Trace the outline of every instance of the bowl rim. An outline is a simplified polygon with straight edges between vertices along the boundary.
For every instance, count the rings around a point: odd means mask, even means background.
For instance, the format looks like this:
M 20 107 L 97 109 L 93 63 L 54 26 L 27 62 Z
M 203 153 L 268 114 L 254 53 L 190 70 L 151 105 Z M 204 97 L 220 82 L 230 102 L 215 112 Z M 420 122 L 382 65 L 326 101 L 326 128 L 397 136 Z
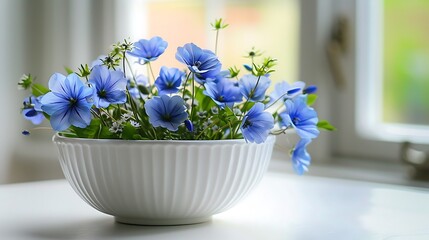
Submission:
M 118 144 L 187 144 L 185 145 L 191 144 L 195 145 L 196 144 L 200 145 L 225 144 L 248 144 L 261 145 L 256 143 L 249 143 L 244 139 L 235 139 L 213 140 L 134 140 L 112 139 L 100 139 L 80 138 L 76 138 L 61 136 L 58 132 L 53 135 L 52 141 L 56 143 L 79 143 L 86 142 L 84 143 L 109 144 L 113 144 L 111 143 Z M 267 144 L 275 141 L 276 138 L 275 135 L 270 134 L 267 138 L 265 142 L 260 144 Z

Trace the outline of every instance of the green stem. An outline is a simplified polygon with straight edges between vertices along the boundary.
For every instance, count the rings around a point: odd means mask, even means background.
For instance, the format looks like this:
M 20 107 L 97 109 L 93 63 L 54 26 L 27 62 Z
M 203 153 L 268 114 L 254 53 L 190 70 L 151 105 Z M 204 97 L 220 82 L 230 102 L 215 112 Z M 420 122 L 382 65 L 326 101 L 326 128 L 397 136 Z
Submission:
M 153 133 L 154 135 L 154 139 L 156 140 L 159 138 L 157 136 L 155 127 L 152 126 Z
M 234 139 L 234 131 L 233 131 L 231 122 L 228 122 L 229 127 L 231 131 L 230 134 L 231 137 L 229 138 Z
M 215 49 L 215 55 L 217 55 L 218 41 L 219 34 L 219 30 L 216 30 L 216 34 Z
M 98 108 L 102 111 L 110 118 L 114 121 L 117 121 L 107 110 L 103 108 Z
M 220 120 L 216 120 L 218 121 L 213 121 L 213 123 L 208 126 L 206 127 L 208 128 L 206 128 L 197 135 L 195 139 L 198 140 L 204 132 L 207 132 L 205 131 L 212 129 L 210 128 L 217 124 Z
M 231 123 L 228 124 L 230 125 L 225 125 L 219 128 L 217 132 L 221 132 L 225 129 L 231 126 Z M 233 124 L 235 124 L 239 122 L 238 120 L 236 121 L 234 121 Z M 232 129 L 231 130 L 232 132 Z
M 133 80 L 136 88 L 138 89 L 138 85 L 135 75 L 133 71 L 130 63 L 128 59 L 129 58 L 124 57 L 125 61 L 126 60 L 128 67 L 130 70 L 132 77 Z M 143 102 L 144 102 L 144 99 L 142 93 L 141 94 L 140 90 L 138 90 L 139 94 L 140 97 Z
M 123 68 L 124 78 L 126 78 L 126 72 L 125 63 L 126 59 L 125 55 L 125 51 L 123 51 L 123 55 L 122 62 Z
M 151 85 L 150 72 L 150 65 L 151 64 L 147 63 L 147 68 L 146 66 L 147 70 L 147 75 L 149 87 L 150 90 L 152 85 L 152 83 Z
M 151 75 L 153 79 L 154 82 L 155 80 L 155 76 L 150 62 L 147 63 L 147 64 Z M 150 84 L 150 81 L 149 82 Z
M 271 104 L 268 106 L 264 108 L 267 109 L 271 107 L 277 102 L 281 99 L 284 99 L 282 98 L 288 94 L 287 92 L 281 96 L 277 99 Z
M 101 120 L 101 121 L 105 126 L 109 126 L 107 124 L 101 116 L 101 115 L 97 113 L 94 109 L 91 108 L 90 110 L 93 115 Z
M 190 120 L 192 123 L 194 115 L 194 111 L 195 107 L 194 107 L 195 91 L 195 74 L 193 74 L 192 87 L 192 92 L 191 107 L 191 113 Z
M 135 104 L 134 100 L 133 100 L 131 95 L 128 90 L 127 88 L 126 93 L 127 97 L 129 102 L 130 102 L 132 113 L 133 111 L 134 116 L 138 122 L 140 122 L 141 125 L 143 125 L 143 122 L 141 121 L 140 120 L 137 113 L 138 112 L 137 110 L 137 106 Z
M 186 86 L 188 81 L 191 74 L 191 71 L 187 76 L 185 82 L 183 86 L 182 99 L 184 99 L 185 95 Z
M 99 128 L 97 134 L 97 139 L 100 139 L 100 135 L 102 130 L 102 125 L 99 125 Z
M 258 76 L 258 77 L 255 87 L 251 90 L 247 99 L 245 103 L 244 104 L 242 109 L 245 110 L 246 110 L 249 100 L 250 99 L 252 98 L 255 91 L 259 83 L 261 76 Z M 242 114 L 239 119 L 240 123 L 242 121 L 244 117 L 246 112 L 244 111 L 243 110 Z M 237 134 L 239 129 L 239 127 L 237 127 L 234 134 Z
M 282 129 L 276 132 L 271 132 L 271 134 L 275 135 L 279 135 L 285 133 L 286 133 L 286 131 L 291 127 L 287 127 L 284 129 Z

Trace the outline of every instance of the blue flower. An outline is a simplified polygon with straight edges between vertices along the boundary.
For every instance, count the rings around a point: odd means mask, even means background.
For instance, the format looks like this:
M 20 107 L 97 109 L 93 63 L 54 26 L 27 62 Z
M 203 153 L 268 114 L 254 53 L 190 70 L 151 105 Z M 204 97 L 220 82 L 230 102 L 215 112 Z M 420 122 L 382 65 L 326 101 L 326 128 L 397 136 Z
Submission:
M 312 85 L 310 86 L 309 86 L 305 89 L 304 89 L 303 93 L 306 94 L 311 94 L 317 92 L 317 86 Z
M 149 40 L 143 39 L 142 39 L 137 42 L 134 43 L 134 47 L 128 54 L 138 58 L 140 64 L 144 64 L 151 61 L 155 61 L 161 54 L 163 54 L 166 49 L 168 45 L 169 44 L 160 37 L 154 37 Z
M 187 128 L 189 132 L 193 132 L 194 131 L 194 127 L 192 121 L 191 122 L 188 118 L 186 121 L 185 119 L 185 123 L 184 121 L 186 128 Z
M 105 66 L 101 66 L 99 65 L 94 67 L 89 77 L 89 82 L 95 87 L 94 100 L 94 105 L 98 108 L 105 108 L 112 104 L 116 104 L 125 103 L 126 99 L 126 93 L 125 93 L 127 81 L 124 77 L 122 71 L 111 71 Z
M 47 93 L 40 99 L 42 104 L 41 109 L 50 116 L 50 121 L 51 125 L 55 131 L 63 131 L 72 125 L 80 128 L 84 128 L 90 124 L 91 120 L 91 114 L 90 109 L 93 104 L 91 100 L 94 90 L 84 85 L 75 73 L 70 74 L 67 77 L 58 73 L 54 73 L 49 80 L 49 89 L 52 91 Z
M 245 140 L 249 142 L 262 143 L 265 141 L 274 125 L 274 121 L 273 116 L 269 113 L 264 111 L 264 104 L 258 102 L 250 109 L 243 119 L 240 128 L 245 139 Z
M 263 76 L 258 77 L 250 74 L 247 74 L 242 77 L 239 82 L 240 90 L 243 96 L 250 101 L 260 101 L 264 100 L 266 91 L 269 86 L 271 81 L 267 77 Z
M 127 83 L 127 87 L 130 94 L 133 98 L 140 98 L 141 95 L 139 94 L 145 95 L 139 91 L 139 86 L 149 87 L 149 84 L 148 79 L 145 75 L 141 74 L 135 76 L 135 82 L 133 79 L 129 79 Z
M 25 119 L 31 121 L 34 125 L 38 125 L 42 123 L 45 118 L 43 114 L 43 110 L 41 108 L 41 103 L 40 101 L 43 96 L 36 97 L 32 96 L 31 97 L 25 98 L 23 103 L 24 107 L 23 111 L 22 109 L 22 114 Z
M 283 82 L 277 83 L 274 88 L 274 91 L 269 95 L 270 99 L 269 103 L 267 104 L 269 105 L 282 98 L 282 102 L 286 101 L 286 99 L 290 99 L 295 97 L 301 94 L 305 86 L 305 83 L 300 81 L 292 83 L 291 85 L 284 81 Z
M 172 68 L 162 67 L 160 71 L 159 77 L 155 80 L 155 85 L 159 91 L 159 95 L 170 94 L 178 92 L 178 91 L 185 76 L 185 73 L 176 68 Z
M 202 49 L 192 43 L 189 43 L 177 48 L 176 57 L 177 60 L 187 65 L 188 69 L 195 74 L 198 79 L 202 80 L 209 78 L 215 78 L 219 73 L 221 69 L 221 64 L 216 55 L 211 51 Z
M 155 127 L 160 127 L 166 128 L 171 131 L 177 131 L 179 125 L 183 123 L 188 117 L 186 110 L 185 104 L 183 100 L 180 96 L 175 96 L 171 97 L 168 95 L 163 95 L 161 96 L 156 96 L 149 100 L 147 100 L 144 107 L 146 112 L 149 117 L 149 122 Z
M 291 155 L 293 167 L 296 173 L 300 175 L 301 175 L 306 171 L 308 171 L 308 165 L 309 167 L 311 161 L 311 157 L 309 153 L 306 150 L 307 145 L 311 142 L 311 139 L 305 138 L 299 140 L 299 141 L 295 147 L 292 152 L 292 157 Z
M 247 64 L 243 64 L 243 67 L 248 71 L 252 72 L 253 71 L 253 67 L 252 66 Z
M 232 81 L 227 78 L 223 78 L 215 82 L 210 81 L 204 84 L 205 88 L 203 94 L 212 98 L 215 103 L 223 108 L 223 107 L 227 106 L 230 108 L 232 108 L 235 102 L 241 102 L 242 96 L 238 87 L 234 85 Z
M 286 106 L 286 110 L 280 114 L 281 120 L 280 125 L 286 127 L 293 127 L 301 138 L 315 138 L 319 135 L 319 131 L 317 127 L 318 120 L 317 113 L 315 110 L 307 105 L 307 95 L 300 95 L 292 100 L 290 99 L 286 100 L 285 104 Z
M 198 76 L 195 76 L 194 80 L 198 83 L 202 85 L 203 85 L 208 82 L 213 82 L 217 83 L 218 82 L 222 79 L 224 78 L 228 78 L 230 77 L 230 73 L 229 70 L 222 70 L 224 71 L 220 71 L 215 77 L 205 78 L 198 78 Z

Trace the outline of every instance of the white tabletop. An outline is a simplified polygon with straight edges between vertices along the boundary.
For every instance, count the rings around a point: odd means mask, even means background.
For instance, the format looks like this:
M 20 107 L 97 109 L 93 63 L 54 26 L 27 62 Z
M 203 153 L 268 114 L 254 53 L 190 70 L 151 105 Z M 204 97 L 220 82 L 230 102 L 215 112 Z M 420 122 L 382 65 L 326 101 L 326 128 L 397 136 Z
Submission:
M 99 212 L 86 205 L 74 192 L 65 180 L 60 180 L 8 185 L 0 186 L 0 239 L 154 239 L 159 240 L 202 239 L 206 240 L 275 239 L 339 239 L 343 240 L 354 239 L 425 240 L 429 239 L 429 190 L 371 183 L 308 176 L 301 177 L 293 175 L 276 173 L 267 173 L 263 180 L 251 195 L 229 211 L 214 216 L 211 222 L 200 224 L 183 226 L 153 227 L 137 226 L 115 223 L 112 217 Z

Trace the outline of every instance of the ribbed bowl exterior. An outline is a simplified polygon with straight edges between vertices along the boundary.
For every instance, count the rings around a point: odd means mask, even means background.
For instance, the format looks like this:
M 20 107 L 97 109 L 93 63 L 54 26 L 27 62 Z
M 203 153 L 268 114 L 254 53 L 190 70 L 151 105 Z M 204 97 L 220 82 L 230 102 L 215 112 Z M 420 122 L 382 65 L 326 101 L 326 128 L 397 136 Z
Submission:
M 247 143 L 243 140 L 195 141 L 171 141 L 167 140 L 151 141 L 103 140 L 67 138 L 56 135 L 53 140 L 59 151 L 59 158 L 64 175 L 78 195 L 90 205 L 101 212 L 115 216 L 118 221 L 139 224 L 153 224 L 157 225 L 172 224 L 184 224 L 204 221 L 210 219 L 211 215 L 225 211 L 234 205 L 247 194 L 262 178 L 269 164 L 275 140 L 275 136 L 271 136 L 262 144 Z

